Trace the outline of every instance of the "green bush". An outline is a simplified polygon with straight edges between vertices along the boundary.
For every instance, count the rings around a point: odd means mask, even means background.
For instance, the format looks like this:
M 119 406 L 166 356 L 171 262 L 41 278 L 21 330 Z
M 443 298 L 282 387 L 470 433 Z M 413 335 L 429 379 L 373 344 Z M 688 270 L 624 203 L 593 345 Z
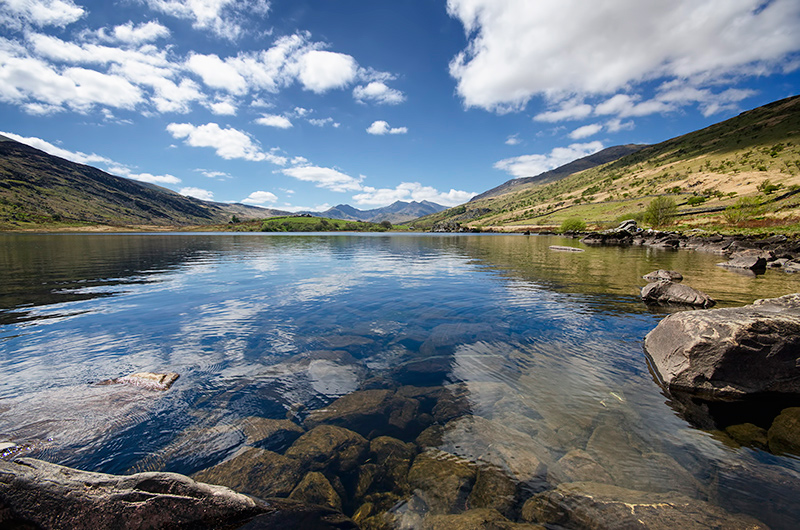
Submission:
M 705 202 L 706 201 L 706 197 L 702 196 L 692 196 L 694 197 L 690 197 L 687 201 L 687 204 L 691 206 L 696 206 Z
M 734 205 L 728 206 L 723 213 L 725 220 L 732 224 L 738 224 L 750 220 L 760 214 L 761 210 L 760 205 L 760 200 L 756 197 L 740 197 Z
M 767 195 L 768 195 L 782 188 L 782 184 L 774 184 L 768 179 L 758 185 L 757 188 L 759 191 Z
M 560 231 L 563 232 L 573 231 L 578 232 L 586 230 L 586 223 L 581 219 L 576 217 L 572 217 L 567 219 L 563 221 L 560 227 Z
M 665 226 L 670 222 L 677 213 L 677 206 L 675 202 L 672 198 L 664 197 L 655 197 L 650 203 L 645 211 L 644 220 L 647 223 L 655 227 Z

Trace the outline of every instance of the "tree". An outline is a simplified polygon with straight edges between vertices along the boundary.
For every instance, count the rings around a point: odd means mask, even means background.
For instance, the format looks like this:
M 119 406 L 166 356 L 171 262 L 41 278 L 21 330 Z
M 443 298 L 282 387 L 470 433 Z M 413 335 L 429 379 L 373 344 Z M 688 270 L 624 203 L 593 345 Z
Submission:
M 381 221 L 380 225 L 384 228 L 388 230 L 392 228 L 392 224 L 390 221 L 386 220 L 382 221 Z
M 586 223 L 580 218 L 575 217 L 571 217 L 563 221 L 560 227 L 560 231 L 563 232 L 573 231 L 576 232 L 584 231 L 586 228 Z
M 649 204 L 645 212 L 644 221 L 655 227 L 666 226 L 677 213 L 677 206 L 675 202 L 672 198 L 664 197 L 656 197 Z

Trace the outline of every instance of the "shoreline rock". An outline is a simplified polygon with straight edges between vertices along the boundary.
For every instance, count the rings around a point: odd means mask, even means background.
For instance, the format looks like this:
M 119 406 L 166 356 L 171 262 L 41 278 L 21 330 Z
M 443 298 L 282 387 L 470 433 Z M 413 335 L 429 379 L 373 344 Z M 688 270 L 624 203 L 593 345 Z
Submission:
M 705 308 L 709 308 L 716 304 L 716 301 L 703 292 L 681 283 L 677 283 L 667 280 L 660 280 L 650 283 L 641 289 L 641 297 L 644 302 L 648 304 L 652 304 L 667 305 L 672 304 L 696 306 Z
M 121 377 L 98 382 L 97 385 L 101 385 L 122 384 L 139 387 L 148 390 L 161 391 L 165 391 L 169 389 L 179 377 L 179 374 L 172 372 L 161 373 L 147 372 L 138 372 Z
M 677 390 L 710 399 L 739 398 L 755 394 L 772 393 L 800 394 L 800 292 L 773 299 L 761 299 L 745 307 L 683 312 L 666 316 L 645 338 L 644 347 L 662 384 L 670 391 Z

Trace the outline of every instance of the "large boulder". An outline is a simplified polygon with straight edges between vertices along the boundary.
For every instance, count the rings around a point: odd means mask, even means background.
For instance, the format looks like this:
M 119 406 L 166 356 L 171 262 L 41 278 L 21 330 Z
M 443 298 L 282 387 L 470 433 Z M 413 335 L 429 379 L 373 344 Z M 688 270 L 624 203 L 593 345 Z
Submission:
M 258 448 L 246 448 L 230 459 L 204 470 L 194 474 L 193 478 L 199 481 L 226 486 L 241 492 L 263 498 L 272 497 L 287 497 L 303 477 L 302 465 L 298 460 Z
M 669 390 L 686 392 L 709 399 L 739 398 L 749 395 L 771 392 L 800 394 L 800 293 L 773 299 L 758 300 L 749 306 L 676 313 L 666 317 L 645 338 L 645 349 L 662 384 Z
M 709 296 L 703 292 L 681 283 L 677 283 L 667 280 L 660 280 L 650 283 L 641 289 L 641 294 L 642 300 L 648 304 L 652 304 L 667 305 L 671 304 L 696 306 L 705 308 L 712 307 L 716 302 Z
M 768 530 L 767 526 L 752 517 L 730 513 L 720 507 L 673 492 L 667 493 L 651 493 L 626 489 L 607 484 L 587 482 L 563 483 L 553 490 L 538 494 L 525 503 L 522 512 L 523 519 L 551 525 L 563 525 L 574 530 L 638 530 L 705 530 L 711 528 L 731 530 Z
M 86 528 L 142 529 L 149 528 L 200 528 L 233 527 L 271 509 L 265 503 L 222 487 L 200 483 L 179 474 L 149 472 L 126 476 L 120 476 L 82 471 L 28 458 L 21 458 L 12 462 L 0 461 L 0 528 L 42 528 L 53 529 Z

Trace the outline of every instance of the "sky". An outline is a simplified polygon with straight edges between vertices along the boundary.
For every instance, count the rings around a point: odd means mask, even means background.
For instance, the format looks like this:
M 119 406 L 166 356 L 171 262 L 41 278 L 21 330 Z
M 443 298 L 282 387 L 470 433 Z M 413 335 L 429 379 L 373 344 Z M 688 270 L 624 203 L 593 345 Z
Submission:
M 322 211 L 339 203 L 369 209 L 416 199 L 453 207 L 510 179 L 535 175 L 613 145 L 655 143 L 728 119 L 736 114 L 798 93 L 800 85 L 800 1 L 791 0 L 423 0 L 0 0 L 0 134 L 62 157 L 204 200 L 235 202 L 290 211 Z

